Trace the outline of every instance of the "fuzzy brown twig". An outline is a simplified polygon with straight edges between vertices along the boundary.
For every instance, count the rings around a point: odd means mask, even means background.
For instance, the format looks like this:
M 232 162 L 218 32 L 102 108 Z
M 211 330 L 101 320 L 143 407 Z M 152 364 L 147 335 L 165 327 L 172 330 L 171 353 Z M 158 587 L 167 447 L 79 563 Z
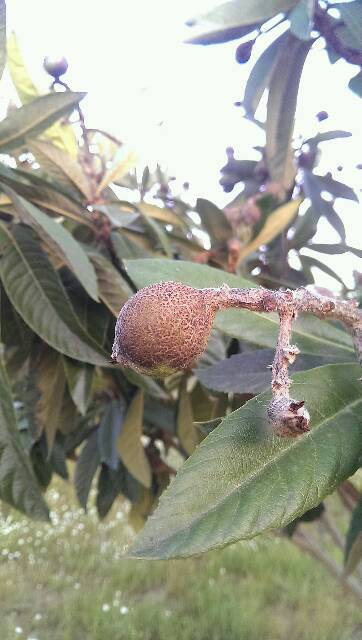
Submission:
M 309 430 L 310 417 L 303 400 L 299 401 L 295 400 L 289 396 L 289 388 L 291 384 L 288 373 L 288 368 L 295 360 L 299 352 L 299 348 L 290 343 L 293 322 L 299 312 L 305 312 L 313 314 L 322 319 L 331 319 L 340 321 L 346 326 L 353 337 L 356 353 L 362 365 L 362 313 L 354 300 L 348 301 L 332 300 L 326 297 L 314 295 L 305 288 L 300 288 L 296 290 L 274 291 L 263 289 L 236 289 L 225 286 L 217 290 L 213 289 L 204 291 L 213 291 L 213 298 L 218 309 L 222 308 L 239 307 L 259 312 L 278 312 L 280 321 L 279 332 L 274 360 L 272 366 L 272 380 L 271 384 L 273 397 L 268 407 L 268 418 L 276 434 L 282 436 L 297 436 Z

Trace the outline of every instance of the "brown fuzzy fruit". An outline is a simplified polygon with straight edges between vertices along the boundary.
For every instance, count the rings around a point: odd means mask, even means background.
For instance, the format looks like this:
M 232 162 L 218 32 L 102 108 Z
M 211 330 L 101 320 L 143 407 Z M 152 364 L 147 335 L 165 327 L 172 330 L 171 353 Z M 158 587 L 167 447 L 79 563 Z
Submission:
M 207 289 L 201 290 L 175 282 L 164 282 L 151 285 L 139 291 L 123 306 L 118 316 L 112 353 L 112 361 L 126 367 L 132 367 L 140 372 L 159 377 L 164 377 L 178 370 L 190 368 L 205 349 L 216 311 L 220 306 L 212 291 Z

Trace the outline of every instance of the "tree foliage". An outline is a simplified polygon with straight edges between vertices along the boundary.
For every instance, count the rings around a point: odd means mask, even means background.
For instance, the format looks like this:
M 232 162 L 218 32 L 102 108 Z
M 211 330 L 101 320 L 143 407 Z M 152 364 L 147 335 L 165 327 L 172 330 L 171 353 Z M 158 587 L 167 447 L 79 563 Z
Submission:
M 288 526 L 319 505 L 324 497 L 355 472 L 362 455 L 361 395 L 351 338 L 342 326 L 300 316 L 293 336 L 301 351 L 293 376 L 296 398 L 302 387 L 312 412 L 312 433 L 295 441 L 264 436 L 264 408 L 269 375 L 264 367 L 271 362 L 278 329 L 277 317 L 237 310 L 218 313 L 207 349 L 194 371 L 174 375 L 162 382 L 111 364 L 110 357 L 116 317 L 121 307 L 138 288 L 157 281 L 174 280 L 199 287 L 230 286 L 296 287 L 315 284 L 315 267 L 334 277 L 344 296 L 360 296 L 360 277 L 353 292 L 323 260 L 323 255 L 348 252 L 361 256 L 360 248 L 347 245 L 344 224 L 334 205 L 337 198 L 357 201 L 355 191 L 328 174 L 320 175 L 318 163 L 325 144 L 350 135 L 348 131 L 325 131 L 293 143 L 294 118 L 301 74 L 313 43 L 322 36 L 332 63 L 339 58 L 362 65 L 361 30 L 362 14 L 360 1 L 338 4 L 338 19 L 320 2 L 285 0 L 246 2 L 231 0 L 192 22 L 192 44 L 214 44 L 242 38 L 239 47 L 270 30 L 275 38 L 254 62 L 246 84 L 243 104 L 246 116 L 265 129 L 265 145 L 256 149 L 257 160 L 237 159 L 229 148 L 220 182 L 227 193 L 239 186 L 239 192 L 223 210 L 203 197 L 194 204 L 187 202 L 187 192 L 175 193 L 171 180 L 160 167 L 136 172 L 134 155 L 106 131 L 86 128 L 80 103 L 85 94 L 73 92 L 56 79 L 47 95 L 40 95 L 30 78 L 13 35 L 8 44 L 10 73 L 22 104 L 0 123 L 0 219 L 1 337 L 3 356 L 0 379 L 0 497 L 32 517 L 48 518 L 42 493 L 55 473 L 67 478 L 67 459 L 75 461 L 75 488 L 81 507 L 87 508 L 92 482 L 96 480 L 98 516 L 105 517 L 118 497 L 131 502 L 130 520 L 138 528 L 152 511 L 175 473 L 171 460 L 189 456 L 132 550 L 133 555 L 159 558 L 192 555 L 269 529 Z M 360 517 L 356 514 L 347 538 L 346 559 L 360 554 Z M 313 242 L 320 219 L 326 219 L 340 237 L 336 245 Z M 5 3 L 0 1 L 0 69 L 5 61 Z M 254 118 L 264 92 L 268 91 L 265 126 Z M 291 254 L 299 258 L 300 269 L 291 265 Z M 358 73 L 349 85 L 358 92 Z M 315 250 L 315 258 L 305 254 L 305 248 Z

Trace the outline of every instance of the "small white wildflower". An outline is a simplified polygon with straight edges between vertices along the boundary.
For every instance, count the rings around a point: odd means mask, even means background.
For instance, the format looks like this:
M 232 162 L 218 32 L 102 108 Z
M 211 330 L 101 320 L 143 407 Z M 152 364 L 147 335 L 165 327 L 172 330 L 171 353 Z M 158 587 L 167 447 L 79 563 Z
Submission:
M 106 603 L 102 605 L 102 611 L 104 612 L 108 612 L 110 609 L 110 605 Z
M 129 610 L 130 609 L 126 606 L 122 606 L 120 609 L 120 613 L 123 615 L 124 615 L 128 614 Z

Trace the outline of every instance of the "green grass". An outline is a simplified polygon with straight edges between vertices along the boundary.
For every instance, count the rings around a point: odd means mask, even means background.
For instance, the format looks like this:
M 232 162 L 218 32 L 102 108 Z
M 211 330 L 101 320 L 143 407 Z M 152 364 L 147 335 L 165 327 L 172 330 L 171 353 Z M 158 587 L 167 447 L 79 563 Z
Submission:
M 318 563 L 299 551 L 289 541 L 268 537 L 262 537 L 193 559 L 164 562 L 122 560 L 123 549 L 130 536 L 121 504 L 112 510 L 111 518 L 100 525 L 92 509 L 87 517 L 78 509 L 69 490 L 55 482 L 48 494 L 54 522 L 53 526 L 31 522 L 11 512 L 0 521 L 0 639 L 73 640 L 350 640 L 360 638 L 361 613 L 357 602 L 341 588 Z

